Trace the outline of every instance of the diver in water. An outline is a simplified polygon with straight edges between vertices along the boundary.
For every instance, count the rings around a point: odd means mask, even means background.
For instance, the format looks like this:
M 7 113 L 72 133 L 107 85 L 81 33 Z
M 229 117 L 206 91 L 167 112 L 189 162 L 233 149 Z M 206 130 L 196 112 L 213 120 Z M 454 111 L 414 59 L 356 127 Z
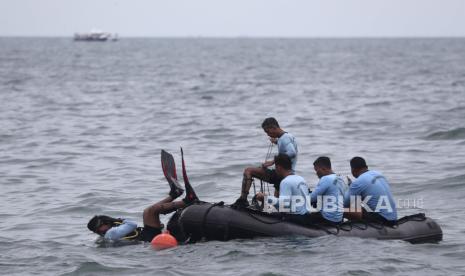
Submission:
M 271 160 L 263 163 L 261 167 L 249 167 L 245 168 L 242 183 L 241 195 L 232 206 L 241 207 L 247 207 L 249 204 L 247 197 L 252 184 L 252 177 L 258 178 L 274 185 L 275 189 L 275 197 L 279 196 L 279 186 L 283 178 L 277 174 L 275 169 L 270 169 L 269 167 L 273 166 L 275 161 Z M 265 119 L 262 124 L 262 127 L 265 133 L 270 137 L 270 141 L 278 146 L 278 153 L 287 155 L 290 158 L 292 166 L 292 172 L 294 172 L 297 160 L 298 149 L 296 140 L 294 136 L 280 128 L 279 124 L 275 118 L 270 117 Z
M 324 155 L 316 159 L 313 164 L 316 173 L 320 180 L 314 190 L 310 195 L 312 205 L 316 205 L 320 208 L 319 212 L 312 213 L 313 216 L 312 221 L 328 221 L 332 223 L 340 223 L 343 219 L 344 208 L 343 204 L 344 196 L 344 189 L 345 185 L 344 180 L 333 172 L 330 159 Z M 321 203 L 317 204 L 320 199 Z
M 167 214 L 186 207 L 199 199 L 188 180 L 186 175 L 184 175 L 186 194 L 185 198 L 179 201 L 175 201 L 184 191 L 177 181 L 175 171 L 167 173 L 167 170 L 173 170 L 174 166 L 174 160 L 170 168 L 163 168 L 166 177 L 170 186 L 169 196 L 162 200 L 146 208 L 143 213 L 143 221 L 144 227 L 137 227 L 137 224 L 129 220 L 109 217 L 104 215 L 96 215 L 89 221 L 87 226 L 89 230 L 101 236 L 106 240 L 116 241 L 121 240 L 130 240 L 151 242 L 153 238 L 162 232 L 164 226 L 160 221 L 160 214 Z M 183 173 L 185 173 L 184 164 L 183 160 Z M 163 159 L 163 151 L 162 156 Z
M 395 224 L 397 220 L 397 212 L 395 202 L 391 192 L 389 184 L 384 176 L 377 171 L 369 170 L 365 160 L 361 157 L 355 157 L 350 160 L 351 172 L 356 179 L 350 185 L 349 190 L 345 193 L 344 200 L 344 206 L 348 208 L 355 197 L 359 196 L 366 205 L 362 207 L 362 212 L 353 212 L 345 214 L 347 217 L 356 220 L 362 219 L 387 224 Z

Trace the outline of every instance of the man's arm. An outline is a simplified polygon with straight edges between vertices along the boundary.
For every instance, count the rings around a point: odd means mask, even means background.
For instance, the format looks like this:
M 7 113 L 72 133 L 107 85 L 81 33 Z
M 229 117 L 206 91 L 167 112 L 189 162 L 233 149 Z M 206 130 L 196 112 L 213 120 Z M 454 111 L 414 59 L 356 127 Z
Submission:
M 326 181 L 326 178 L 322 178 L 324 179 L 320 180 L 315 189 L 311 194 L 311 202 L 312 204 L 317 203 L 317 200 L 318 196 L 323 195 L 326 191 L 328 188 L 328 181 Z
M 135 230 L 137 228 L 137 224 L 135 222 L 125 219 L 121 225 L 113 227 L 107 231 L 104 237 L 105 239 L 112 240 L 118 240 L 124 237 L 128 234 Z
M 344 194 L 344 207 L 346 208 L 350 206 L 350 186 L 349 188 Z
M 290 137 L 286 135 L 278 140 L 278 143 L 279 153 L 283 153 L 287 155 L 291 159 L 297 156 L 297 150 L 294 145 L 291 138 Z
M 349 188 L 344 195 L 344 207 L 346 208 L 351 207 L 351 198 L 354 198 L 361 195 L 362 192 L 365 186 L 361 185 L 360 181 L 355 180 L 350 186 Z M 345 212 L 343 216 L 351 220 L 361 220 L 362 218 L 362 212 L 360 211 L 354 210 L 350 210 L 353 212 Z M 356 206 L 353 207 L 357 208 Z
M 296 157 L 297 153 L 296 149 L 295 149 L 294 145 L 290 139 L 288 139 L 287 144 L 285 146 L 285 151 L 286 155 L 288 155 L 291 159 L 295 157 Z

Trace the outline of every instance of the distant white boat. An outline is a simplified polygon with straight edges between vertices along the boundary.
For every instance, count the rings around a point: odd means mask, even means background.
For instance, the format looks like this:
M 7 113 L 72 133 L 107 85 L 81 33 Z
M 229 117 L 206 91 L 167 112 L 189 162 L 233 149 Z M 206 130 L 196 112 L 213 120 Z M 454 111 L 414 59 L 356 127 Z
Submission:
M 74 36 L 74 40 L 77 41 L 106 41 L 110 39 L 113 41 L 117 41 L 118 40 L 118 36 L 116 33 L 112 35 L 111 33 L 105 32 L 98 30 L 92 30 L 88 33 L 75 33 Z

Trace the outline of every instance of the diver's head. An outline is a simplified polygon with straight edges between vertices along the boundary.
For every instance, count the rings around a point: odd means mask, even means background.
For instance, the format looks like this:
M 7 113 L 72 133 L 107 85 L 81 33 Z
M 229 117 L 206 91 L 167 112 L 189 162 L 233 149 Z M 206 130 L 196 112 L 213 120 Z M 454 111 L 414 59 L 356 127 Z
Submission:
M 314 161 L 313 166 L 314 164 L 314 169 L 316 173 L 319 178 L 323 178 L 322 177 L 333 173 L 332 171 L 330 158 L 325 156 L 320 156 Z
M 284 154 L 279 154 L 274 157 L 274 159 L 276 172 L 279 176 L 284 177 L 292 173 L 292 163 L 288 155 Z
M 368 170 L 368 167 L 365 160 L 361 157 L 355 157 L 350 160 L 350 163 L 352 175 L 356 178 L 357 178 L 362 174 Z
M 108 216 L 102 215 L 96 215 L 89 221 L 87 226 L 89 230 L 101 236 L 104 236 L 107 231 L 115 225 L 115 223 L 119 221 L 119 220 Z
M 263 129 L 268 136 L 272 138 L 278 138 L 280 135 L 282 131 L 276 119 L 272 117 L 268 117 L 270 118 L 267 118 L 263 121 L 262 126 Z

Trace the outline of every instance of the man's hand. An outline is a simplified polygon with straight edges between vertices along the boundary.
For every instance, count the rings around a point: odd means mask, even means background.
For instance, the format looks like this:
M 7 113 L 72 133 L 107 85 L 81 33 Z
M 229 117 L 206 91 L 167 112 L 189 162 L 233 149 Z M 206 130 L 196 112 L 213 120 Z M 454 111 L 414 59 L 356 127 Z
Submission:
M 260 193 L 257 193 L 255 197 L 256 197 L 257 201 L 263 201 L 264 199 L 264 194 L 262 192 L 258 192 Z
M 276 144 L 277 144 L 278 138 L 273 138 L 271 137 L 269 138 L 271 143 Z
M 266 168 L 271 166 L 274 165 L 274 160 L 269 160 L 271 161 L 267 161 L 262 164 L 262 167 Z

